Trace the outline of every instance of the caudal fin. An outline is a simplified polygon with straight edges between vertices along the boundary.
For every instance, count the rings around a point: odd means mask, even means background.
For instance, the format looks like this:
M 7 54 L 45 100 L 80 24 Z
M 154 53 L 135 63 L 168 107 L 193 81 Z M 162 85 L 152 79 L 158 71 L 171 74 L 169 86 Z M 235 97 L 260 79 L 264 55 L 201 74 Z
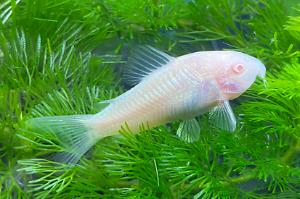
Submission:
M 74 164 L 78 162 L 82 155 L 86 153 L 99 139 L 99 137 L 96 137 L 92 130 L 89 126 L 88 123 L 93 116 L 91 115 L 71 115 L 69 116 L 65 116 L 43 117 L 35 118 L 28 120 L 26 124 L 31 128 L 38 130 L 41 132 L 49 132 L 57 135 L 62 142 L 66 150 L 66 153 L 56 155 L 55 160 L 66 163 Z

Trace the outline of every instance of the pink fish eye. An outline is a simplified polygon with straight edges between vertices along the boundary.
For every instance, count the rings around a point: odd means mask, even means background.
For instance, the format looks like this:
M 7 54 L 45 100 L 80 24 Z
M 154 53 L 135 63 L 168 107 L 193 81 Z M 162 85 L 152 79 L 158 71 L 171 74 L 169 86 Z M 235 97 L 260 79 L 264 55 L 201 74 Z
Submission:
M 233 69 L 234 72 L 239 74 L 240 73 L 244 71 L 244 69 L 245 69 L 243 64 L 238 64 L 234 66 Z

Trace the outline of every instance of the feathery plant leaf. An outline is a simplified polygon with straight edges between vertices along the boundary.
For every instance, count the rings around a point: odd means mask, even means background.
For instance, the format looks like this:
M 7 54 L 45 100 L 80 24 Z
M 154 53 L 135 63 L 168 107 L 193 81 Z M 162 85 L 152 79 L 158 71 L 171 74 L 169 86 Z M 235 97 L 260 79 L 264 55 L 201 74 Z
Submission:
M 13 10 L 14 12 L 16 6 L 22 1 L 20 0 L 6 0 L 5 2 L 5 0 L 2 2 L 1 0 L 0 11 L 0 22 L 1 20 L 2 24 L 5 24 L 9 19 L 13 13 Z
M 76 173 L 72 166 L 58 163 L 45 159 L 32 159 L 28 160 L 20 160 L 19 163 L 21 168 L 17 171 L 27 179 L 26 183 L 26 187 L 34 192 L 35 197 L 39 198 L 52 197 L 62 192 L 73 180 Z M 44 101 L 34 107 L 32 113 L 35 117 L 52 115 L 81 114 L 94 112 L 93 107 L 95 103 L 101 100 L 115 97 L 118 92 L 106 91 L 102 88 L 93 87 L 91 88 L 87 87 L 84 93 L 78 91 L 80 90 L 73 89 L 72 92 L 62 89 L 59 91 L 54 91 L 46 97 Z M 44 132 L 43 134 L 33 131 L 25 130 L 17 136 L 28 143 L 31 143 L 31 150 L 36 150 L 37 152 L 36 157 L 46 158 L 51 159 L 52 153 L 63 152 L 65 151 L 62 142 L 63 142 L 49 132 L 49 133 Z M 33 178 L 32 181 L 28 179 Z
M 95 84 L 101 82 L 110 81 L 108 80 L 101 81 L 102 77 L 112 73 L 111 69 L 107 67 L 99 67 L 100 61 L 91 56 L 90 52 L 82 53 L 78 55 L 73 45 L 69 44 L 65 41 L 58 46 L 56 51 L 52 48 L 50 43 L 45 46 L 41 46 L 41 37 L 39 36 L 33 40 L 22 31 L 12 34 L 17 37 L 13 39 L 7 38 L 3 34 L 1 40 L 3 41 L 1 47 L 3 49 L 4 59 L 1 69 L 1 80 L 6 82 L 12 87 L 38 87 L 31 84 L 40 85 L 43 89 L 47 88 L 46 84 L 56 85 L 69 87 L 73 85 L 87 85 L 87 82 L 91 81 Z M 88 74 L 82 77 L 81 74 Z M 9 78 L 6 74 L 10 74 Z
M 300 161 L 298 157 L 300 153 L 299 128 L 299 83 L 300 79 L 299 50 L 299 0 L 245 0 L 241 1 L 197 0 L 189 1 L 161 0 L 138 1 L 56 0 L 41 1 L 33 0 L 2 0 L 0 4 L 0 198 L 170 198 L 299 198 Z M 125 59 L 128 55 L 127 47 L 133 43 L 145 43 L 167 49 L 176 56 L 200 50 L 210 50 L 235 49 L 257 57 L 267 65 L 268 84 L 266 89 L 262 89 L 261 85 L 255 85 L 244 95 L 234 102 L 241 124 L 240 129 L 231 134 L 210 128 L 207 115 L 201 118 L 201 135 L 199 140 L 193 143 L 184 143 L 176 136 L 177 122 L 153 129 L 141 128 L 141 134 L 133 135 L 125 125 L 121 135 L 104 139 L 85 155 L 80 164 L 72 167 L 68 165 L 50 161 L 54 153 L 65 151 L 61 140 L 50 132 L 41 134 L 35 130 L 24 128 L 24 119 L 43 116 L 79 114 L 92 114 L 98 112 L 96 102 L 113 98 L 123 92 L 124 88 L 118 84 Z
M 300 100 L 299 90 L 300 86 L 299 82 L 300 78 L 299 73 L 300 65 L 297 63 L 286 64 L 282 71 L 274 75 L 269 75 L 268 82 L 268 89 L 264 90 L 260 89 L 261 95 L 256 101 L 251 101 L 242 105 L 242 109 L 246 109 L 247 113 L 247 117 L 252 121 L 260 123 L 264 131 L 279 132 L 286 134 L 294 135 L 299 138 L 299 133 L 297 130 L 298 126 L 299 111 L 298 100 Z M 258 105 L 262 105 L 263 112 L 253 111 Z M 288 126 L 285 124 L 289 124 Z
M 268 161 L 258 162 L 259 177 L 269 182 L 268 189 L 274 193 L 278 190 L 292 190 L 296 191 L 298 189 L 300 169 L 297 157 L 300 152 L 299 117 L 299 92 L 300 86 L 298 83 L 300 79 L 299 72 L 300 67 L 299 63 L 286 64 L 283 70 L 275 75 L 269 75 L 268 82 L 268 89 L 264 90 L 260 90 L 261 94 L 257 100 L 248 102 L 241 105 L 241 109 L 245 114 L 244 120 L 247 125 L 246 128 L 251 130 L 252 134 L 265 136 L 266 151 L 269 154 Z M 254 128 L 249 124 L 253 123 L 254 121 L 259 128 Z M 258 111 L 257 107 L 261 107 Z
M 300 27 L 299 29 L 300 21 L 300 16 L 292 16 L 291 18 L 290 16 L 287 24 L 285 27 L 288 32 L 297 40 L 299 41 L 300 39 Z M 298 15 L 300 12 L 300 10 L 297 10 Z
M 35 37 L 39 35 L 44 38 L 43 42 L 47 42 L 48 38 L 54 46 L 58 45 L 65 40 L 73 40 L 74 44 L 75 45 L 82 49 L 89 50 L 93 49 L 96 43 L 104 38 L 110 37 L 109 31 L 110 24 L 104 22 L 101 18 L 102 13 L 99 10 L 95 1 L 91 0 L 79 1 L 66 0 L 62 2 L 55 0 L 47 1 L 23 0 L 16 8 L 15 4 L 21 1 L 13 1 L 7 0 L 5 5 L 15 5 L 13 6 L 8 6 L 14 8 L 14 20 L 8 21 L 7 23 L 24 30 L 25 32 L 30 31 L 30 34 Z M 5 11 L 1 13 L 5 15 Z
M 58 193 L 62 192 L 72 181 L 76 173 L 75 169 L 70 168 L 70 165 L 61 164 L 56 162 L 49 161 L 42 159 L 32 159 L 28 160 L 20 160 L 19 163 L 22 168 L 19 169 L 18 172 L 24 172 L 28 175 L 34 176 L 35 175 L 41 175 L 40 178 L 32 179 L 28 181 L 28 188 L 31 188 L 31 191 L 36 193 L 35 196 L 37 198 L 44 198 L 51 197 L 51 194 Z

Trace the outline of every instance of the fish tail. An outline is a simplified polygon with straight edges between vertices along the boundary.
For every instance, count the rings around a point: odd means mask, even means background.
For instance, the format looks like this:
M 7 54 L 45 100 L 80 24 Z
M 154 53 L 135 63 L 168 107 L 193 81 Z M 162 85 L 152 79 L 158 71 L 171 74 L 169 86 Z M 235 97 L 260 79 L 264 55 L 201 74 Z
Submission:
M 38 130 L 39 133 L 50 133 L 55 135 L 59 140 L 62 144 L 65 149 L 65 152 L 56 154 L 54 157 L 54 160 L 60 162 L 71 164 L 76 164 L 80 160 L 81 156 L 85 154 L 101 137 L 93 130 L 89 124 L 93 116 L 94 115 L 71 115 L 69 116 L 58 116 L 40 117 L 31 119 L 26 122 L 26 125 L 31 129 Z

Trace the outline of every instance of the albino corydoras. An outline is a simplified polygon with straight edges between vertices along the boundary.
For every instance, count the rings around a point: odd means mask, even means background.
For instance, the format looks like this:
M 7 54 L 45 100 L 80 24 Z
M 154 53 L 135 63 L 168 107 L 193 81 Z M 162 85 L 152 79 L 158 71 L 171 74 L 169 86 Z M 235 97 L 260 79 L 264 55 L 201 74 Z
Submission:
M 48 131 L 55 133 L 62 138 L 71 149 L 68 156 L 64 156 L 64 161 L 69 162 L 77 162 L 84 153 L 99 140 L 105 137 L 117 134 L 125 123 L 133 133 L 138 133 L 141 125 L 144 125 L 151 128 L 176 120 L 182 121 L 177 131 L 177 135 L 186 141 L 191 142 L 199 135 L 200 129 L 199 122 L 194 118 L 206 112 L 210 112 L 210 119 L 217 127 L 227 131 L 234 131 L 236 127 L 236 119 L 228 101 L 238 97 L 252 85 L 258 76 L 264 79 L 266 70 L 265 66 L 257 59 L 244 53 L 233 51 L 205 51 L 192 53 L 177 57 L 172 57 L 165 53 L 150 47 L 141 47 L 136 50 L 135 56 L 128 58 L 128 67 L 125 75 L 125 79 L 134 86 L 129 90 L 116 98 L 102 102 L 101 103 L 108 105 L 96 115 L 74 115 L 34 118 L 28 121 L 29 125 Z

